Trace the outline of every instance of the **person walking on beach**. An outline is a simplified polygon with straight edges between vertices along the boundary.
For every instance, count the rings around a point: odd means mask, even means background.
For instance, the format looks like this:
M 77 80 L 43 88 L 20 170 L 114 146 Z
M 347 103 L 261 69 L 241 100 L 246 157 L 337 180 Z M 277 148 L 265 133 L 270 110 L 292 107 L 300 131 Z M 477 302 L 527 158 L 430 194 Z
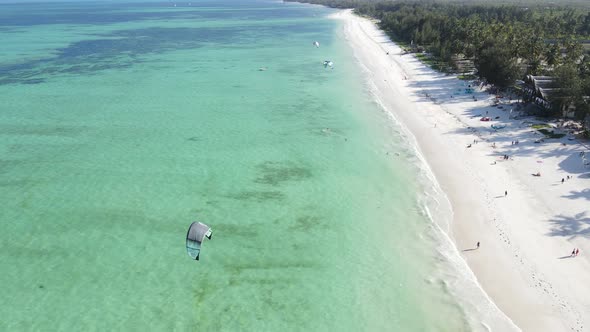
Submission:
M 576 254 L 576 248 L 574 248 L 571 254 L 571 257 L 574 257 Z
M 576 248 L 575 251 L 575 255 L 576 257 L 579 253 L 579 248 Z
M 505 198 L 507 195 L 507 189 L 505 192 Z
M 477 242 L 476 247 L 478 250 L 480 246 L 480 242 Z
M 562 178 L 561 181 L 562 185 L 564 182 L 564 178 Z

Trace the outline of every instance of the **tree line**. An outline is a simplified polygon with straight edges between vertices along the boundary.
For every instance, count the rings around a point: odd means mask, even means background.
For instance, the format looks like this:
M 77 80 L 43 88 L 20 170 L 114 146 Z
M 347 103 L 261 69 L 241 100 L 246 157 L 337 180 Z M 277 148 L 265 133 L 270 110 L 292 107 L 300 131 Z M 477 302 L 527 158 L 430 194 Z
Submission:
M 411 45 L 414 50 L 425 51 L 433 55 L 448 68 L 456 68 L 459 59 L 473 63 L 478 77 L 499 88 L 514 86 L 515 81 L 529 75 L 553 76 L 559 89 L 553 95 L 552 103 L 556 111 L 572 104 L 576 106 L 577 116 L 583 117 L 590 112 L 586 96 L 590 96 L 590 56 L 583 46 L 590 45 L 590 11 L 586 8 L 532 5 L 498 5 L 431 1 L 409 2 L 366 0 L 310 0 L 306 1 L 338 8 L 354 8 L 356 13 L 378 19 L 380 28 L 401 44 Z

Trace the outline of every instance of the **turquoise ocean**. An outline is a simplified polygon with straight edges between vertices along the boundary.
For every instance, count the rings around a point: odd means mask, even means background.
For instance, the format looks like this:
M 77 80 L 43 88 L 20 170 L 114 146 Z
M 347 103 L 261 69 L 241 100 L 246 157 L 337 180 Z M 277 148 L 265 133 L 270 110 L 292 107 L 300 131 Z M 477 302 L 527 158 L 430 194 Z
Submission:
M 5 331 L 304 331 L 468 331 L 470 318 L 446 278 L 455 271 L 441 252 L 442 235 L 424 210 L 424 183 L 418 157 L 400 129 L 374 101 L 351 49 L 339 31 L 340 21 L 327 18 L 334 10 L 310 5 L 251 0 L 207 0 L 191 2 L 79 2 L 0 4 L 0 281 L 0 330 Z M 191 260 L 184 249 L 187 227 L 196 219 L 213 227 L 213 239 L 204 243 L 199 262 Z M 323 67 L 324 60 L 334 61 L 333 69 Z

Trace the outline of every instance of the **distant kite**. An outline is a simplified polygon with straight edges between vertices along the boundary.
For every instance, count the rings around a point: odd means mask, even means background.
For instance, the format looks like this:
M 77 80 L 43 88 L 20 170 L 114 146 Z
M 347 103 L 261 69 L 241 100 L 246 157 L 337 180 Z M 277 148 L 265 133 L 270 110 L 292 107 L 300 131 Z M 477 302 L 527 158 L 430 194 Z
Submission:
M 333 69 L 333 62 L 329 60 L 327 60 L 323 62 L 324 68 L 331 67 L 329 68 Z
M 212 236 L 212 231 L 210 227 L 200 222 L 193 222 L 190 226 L 187 233 L 186 240 L 186 244 L 187 252 L 190 257 L 195 260 L 199 260 L 202 242 L 206 236 L 210 240 Z
M 315 48 L 319 48 L 320 47 L 320 43 L 318 41 L 314 41 L 313 45 L 317 47 Z

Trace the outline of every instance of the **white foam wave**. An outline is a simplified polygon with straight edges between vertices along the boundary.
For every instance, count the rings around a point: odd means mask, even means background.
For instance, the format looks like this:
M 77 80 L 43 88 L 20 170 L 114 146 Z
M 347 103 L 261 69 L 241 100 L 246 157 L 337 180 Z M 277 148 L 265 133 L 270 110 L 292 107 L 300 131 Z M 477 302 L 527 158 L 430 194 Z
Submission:
M 439 278 L 448 285 L 448 289 L 465 312 L 466 319 L 471 328 L 475 331 L 521 331 L 508 316 L 499 309 L 481 286 L 466 262 L 461 255 L 450 235 L 450 229 L 453 218 L 453 212 L 450 200 L 440 186 L 434 174 L 423 155 L 412 132 L 396 118 L 392 110 L 387 109 L 377 93 L 377 86 L 367 77 L 370 92 L 374 97 L 375 101 L 387 115 L 395 127 L 401 132 L 399 136 L 412 152 L 415 159 L 413 165 L 417 167 L 419 174 L 418 179 L 425 179 L 419 184 L 423 189 L 422 194 L 417 198 L 423 213 L 433 224 L 433 233 L 436 237 L 438 253 L 443 260 L 438 268 L 440 273 Z M 367 68 L 359 61 L 360 66 L 367 72 Z M 408 158 L 410 162 L 414 158 Z

